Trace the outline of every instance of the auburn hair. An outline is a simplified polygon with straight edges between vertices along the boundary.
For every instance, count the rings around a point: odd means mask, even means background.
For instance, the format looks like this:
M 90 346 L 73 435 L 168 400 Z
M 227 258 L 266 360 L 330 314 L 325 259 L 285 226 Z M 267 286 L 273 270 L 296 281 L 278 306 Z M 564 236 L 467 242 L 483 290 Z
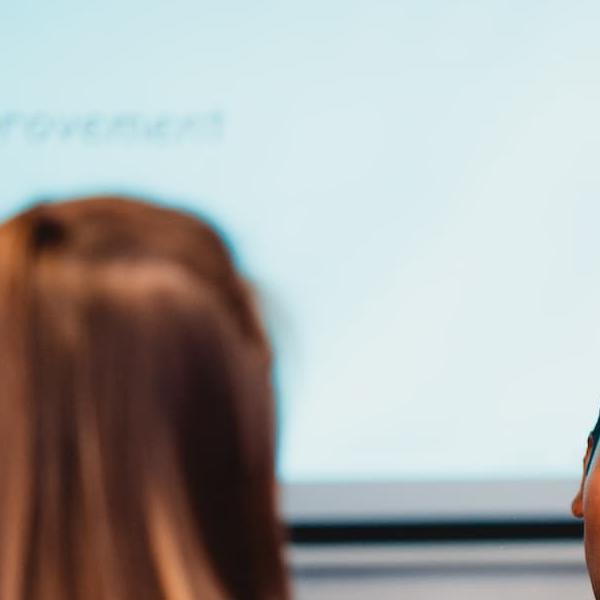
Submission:
M 191 215 L 134 199 L 96 197 L 34 206 L 0 226 L 0 599 L 5 600 L 247 600 L 283 600 L 289 597 L 282 551 L 282 533 L 277 516 L 274 463 L 274 418 L 270 349 L 247 286 L 236 270 L 226 245 L 207 223 Z

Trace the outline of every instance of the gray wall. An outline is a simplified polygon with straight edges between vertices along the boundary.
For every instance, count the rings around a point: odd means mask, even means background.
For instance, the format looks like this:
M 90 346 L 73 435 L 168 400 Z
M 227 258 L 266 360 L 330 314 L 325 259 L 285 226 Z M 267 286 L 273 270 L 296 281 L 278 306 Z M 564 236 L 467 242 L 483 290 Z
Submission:
M 394 599 L 427 600 L 593 600 L 585 569 L 582 546 L 578 543 L 536 543 L 502 544 L 483 543 L 479 544 L 406 545 L 317 548 L 298 547 L 290 549 L 290 561 L 293 569 L 296 600 L 389 600 Z

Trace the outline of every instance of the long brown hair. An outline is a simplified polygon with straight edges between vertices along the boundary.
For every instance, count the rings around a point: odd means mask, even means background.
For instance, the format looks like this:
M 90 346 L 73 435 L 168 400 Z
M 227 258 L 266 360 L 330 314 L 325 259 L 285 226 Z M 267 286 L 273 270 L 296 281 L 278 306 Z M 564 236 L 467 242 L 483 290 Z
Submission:
M 36 206 L 0 226 L 0 599 L 5 600 L 163 600 L 286 599 L 288 595 L 275 497 L 273 402 L 270 381 L 270 350 L 245 282 L 236 271 L 226 246 L 210 226 L 191 215 L 131 199 L 100 197 Z

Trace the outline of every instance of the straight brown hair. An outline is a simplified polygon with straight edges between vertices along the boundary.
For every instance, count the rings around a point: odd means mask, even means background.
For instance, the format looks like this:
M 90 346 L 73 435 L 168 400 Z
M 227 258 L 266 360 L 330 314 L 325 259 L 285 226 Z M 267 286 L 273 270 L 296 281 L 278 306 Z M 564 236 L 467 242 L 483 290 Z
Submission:
M 224 600 L 284 600 L 289 597 L 276 504 L 274 461 L 274 418 L 270 348 L 246 285 L 235 269 L 225 244 L 209 225 L 194 216 L 136 200 L 113 197 L 99 197 L 36 206 L 0 226 L 0 599 L 5 600 Z

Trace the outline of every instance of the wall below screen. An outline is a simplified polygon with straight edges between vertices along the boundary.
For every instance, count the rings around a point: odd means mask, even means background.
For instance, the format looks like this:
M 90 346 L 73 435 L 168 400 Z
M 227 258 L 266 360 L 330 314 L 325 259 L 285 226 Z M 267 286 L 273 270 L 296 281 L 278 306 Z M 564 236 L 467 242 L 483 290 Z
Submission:
M 495 544 L 491 543 L 459 544 L 364 546 L 329 548 L 292 548 L 290 552 L 297 600 L 362 600 L 366 598 L 381 600 L 403 599 L 418 600 L 593 600 L 584 562 L 582 544 L 578 542 L 543 543 Z
M 353 483 L 289 484 L 282 486 L 282 509 L 287 520 L 296 523 L 347 522 L 374 520 L 399 521 L 457 520 L 466 522 L 484 519 L 491 520 L 522 519 L 551 521 L 569 519 L 571 502 L 580 482 L 576 477 L 559 479 L 530 479 L 471 481 L 421 481 Z

